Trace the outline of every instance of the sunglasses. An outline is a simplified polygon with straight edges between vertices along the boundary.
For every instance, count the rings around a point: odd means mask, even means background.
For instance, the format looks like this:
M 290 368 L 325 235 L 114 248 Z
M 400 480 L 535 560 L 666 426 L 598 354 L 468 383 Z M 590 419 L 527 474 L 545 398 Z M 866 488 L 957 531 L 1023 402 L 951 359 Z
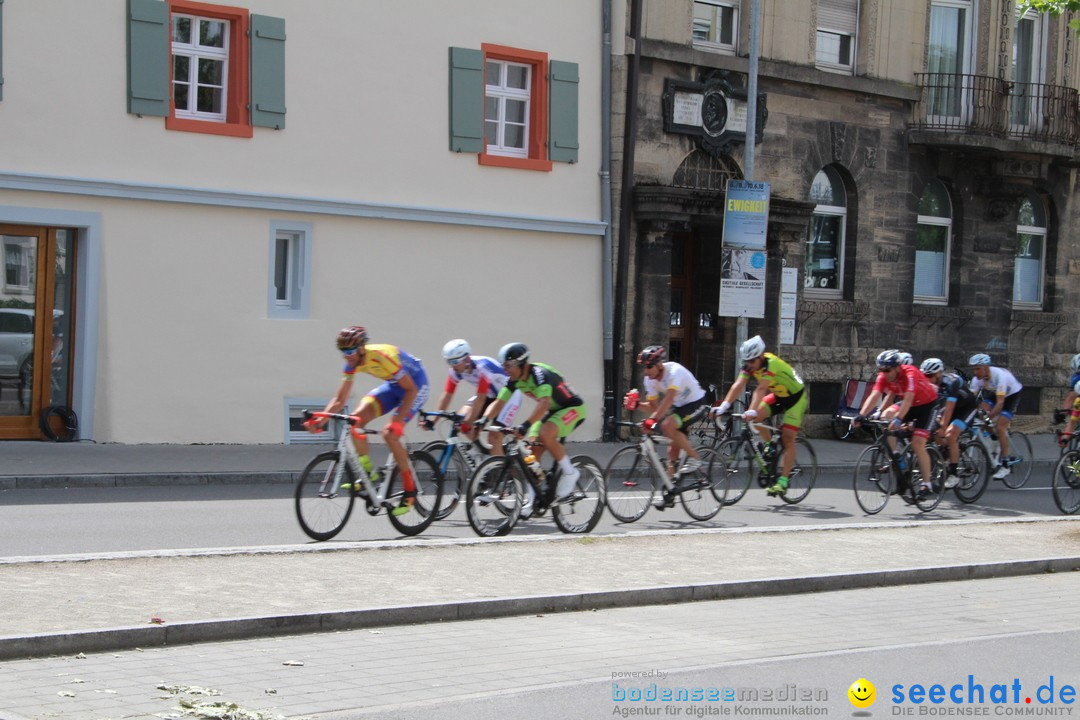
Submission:
M 458 364 L 465 360 L 469 356 L 464 356 L 454 359 L 447 359 L 448 365 L 453 366 Z
M 358 353 L 360 349 L 358 346 L 354 348 L 346 349 L 342 349 L 341 352 L 343 356 L 350 357 Z

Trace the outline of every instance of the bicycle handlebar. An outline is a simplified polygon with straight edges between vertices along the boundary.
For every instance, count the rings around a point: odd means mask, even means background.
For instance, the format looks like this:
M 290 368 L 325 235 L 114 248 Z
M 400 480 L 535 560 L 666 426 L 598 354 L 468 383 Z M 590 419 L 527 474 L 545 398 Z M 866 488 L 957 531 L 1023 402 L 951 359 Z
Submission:
M 442 418 L 446 418 L 452 420 L 455 424 L 460 422 L 465 418 L 461 414 L 450 411 L 428 411 L 422 409 L 417 412 L 418 414 L 425 418 L 431 417 Z
M 353 433 L 364 434 L 378 434 L 379 431 L 366 428 L 357 428 L 356 425 L 360 419 L 353 415 L 337 413 L 330 413 L 318 411 L 303 410 L 304 426 L 311 427 L 315 420 L 324 419 L 329 420 L 334 419 L 342 421 L 349 425 Z M 323 432 L 321 428 L 315 432 Z

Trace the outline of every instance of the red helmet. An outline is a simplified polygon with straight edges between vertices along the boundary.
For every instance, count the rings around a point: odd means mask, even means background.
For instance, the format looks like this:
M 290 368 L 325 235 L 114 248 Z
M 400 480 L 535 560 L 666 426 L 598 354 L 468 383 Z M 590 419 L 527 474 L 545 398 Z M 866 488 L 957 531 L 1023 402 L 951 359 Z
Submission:
M 642 350 L 639 354 L 637 360 L 638 364 L 646 367 L 650 367 L 662 363 L 666 358 L 666 350 L 663 346 L 657 345 L 651 345 Z
M 348 350 L 360 347 L 366 344 L 368 338 L 366 329 L 361 326 L 349 326 L 341 330 L 338 334 L 336 342 L 338 350 Z

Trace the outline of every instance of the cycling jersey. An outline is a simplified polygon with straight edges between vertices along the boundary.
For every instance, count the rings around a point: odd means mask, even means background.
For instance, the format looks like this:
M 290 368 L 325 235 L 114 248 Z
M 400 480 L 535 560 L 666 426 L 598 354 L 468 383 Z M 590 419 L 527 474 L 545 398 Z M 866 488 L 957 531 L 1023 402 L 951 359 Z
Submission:
M 975 410 L 977 405 L 975 396 L 968 388 L 963 378 L 953 373 L 943 373 L 938 388 L 939 405 L 940 409 L 938 413 L 939 417 L 948 403 L 952 402 L 954 405 L 950 424 L 958 426 L 961 430 L 965 429 L 969 418 Z
M 658 398 L 669 390 L 675 390 L 675 395 L 673 407 L 679 408 L 689 403 L 698 401 L 704 397 L 705 393 L 692 373 L 678 362 L 664 362 L 663 367 L 663 372 L 659 378 L 653 379 L 646 376 L 644 380 L 646 399 L 650 401 Z
M 740 378 L 753 376 L 759 383 L 763 382 L 767 384 L 770 391 L 776 396 L 780 398 L 796 395 L 803 392 L 804 384 L 801 378 L 788 363 L 771 353 L 764 353 L 764 363 L 760 369 L 752 373 L 748 373 L 745 369 L 741 371 Z
M 565 381 L 561 375 L 549 365 L 534 362 L 529 367 L 529 371 L 519 381 L 508 380 L 499 392 L 497 399 L 504 402 L 509 400 L 515 390 L 520 390 L 525 395 L 535 400 L 539 400 L 546 397 L 551 399 L 550 411 L 560 410 L 564 408 L 580 406 L 584 404 L 582 400 Z
M 411 376 L 417 385 L 427 385 L 426 375 L 420 361 L 398 347 L 387 344 L 370 344 L 365 346 L 365 357 L 363 362 L 352 368 L 346 363 L 344 369 L 344 374 L 351 377 L 357 372 L 369 374 L 381 380 L 397 384 L 406 375 Z
M 976 377 L 971 380 L 970 387 L 972 391 L 977 392 L 984 389 L 993 392 L 999 396 L 1009 396 L 1020 392 L 1024 387 L 1008 369 L 991 366 L 989 370 L 989 377 L 985 380 Z
M 493 358 L 481 356 L 471 356 L 473 367 L 467 372 L 461 373 L 450 367 L 445 389 L 445 393 L 452 394 L 461 380 L 477 386 L 477 395 L 495 398 L 508 380 L 508 376 L 499 364 Z
M 912 365 L 901 365 L 894 381 L 890 382 L 886 379 L 884 371 L 879 373 L 873 389 L 884 394 L 891 393 L 901 398 L 908 392 L 914 393 L 912 407 L 924 405 L 936 402 L 938 395 L 938 390 L 919 369 Z

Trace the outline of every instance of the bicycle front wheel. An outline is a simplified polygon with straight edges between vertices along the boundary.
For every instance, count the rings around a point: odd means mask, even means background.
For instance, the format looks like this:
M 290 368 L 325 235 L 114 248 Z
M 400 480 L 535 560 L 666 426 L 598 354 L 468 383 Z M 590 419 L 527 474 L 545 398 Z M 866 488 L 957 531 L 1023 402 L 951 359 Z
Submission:
M 602 514 L 605 503 L 604 474 L 597 463 L 587 456 L 576 456 L 571 459 L 571 464 L 581 473 L 576 485 L 575 500 L 554 505 L 552 509 L 553 519 L 563 533 L 588 533 L 596 526 Z M 549 482 L 554 482 L 556 478 L 551 478 Z
M 1008 436 L 1010 444 L 1010 455 L 1020 458 L 1010 466 L 1011 472 L 1003 479 L 1003 483 L 1010 489 L 1017 489 L 1024 486 L 1030 477 L 1033 465 L 1033 453 L 1031 444 L 1026 434 L 1021 431 L 1010 431 Z
M 760 471 L 750 443 L 740 439 L 731 439 L 721 444 L 716 451 L 716 460 L 722 468 L 725 476 L 726 494 L 723 501 L 724 505 L 731 505 L 741 500 L 757 477 Z
M 395 467 L 389 483 L 386 500 L 390 503 L 389 521 L 402 534 L 410 536 L 418 535 L 429 527 L 435 519 L 440 507 L 442 491 L 442 476 L 434 459 L 429 455 L 421 451 L 413 451 L 409 456 L 415 487 L 415 498 L 411 510 L 401 515 L 395 515 L 393 511 L 405 498 L 404 480 L 400 467 Z
M 356 480 L 348 463 L 341 460 L 338 451 L 329 451 L 317 455 L 303 470 L 295 490 L 295 511 L 302 530 L 314 540 L 325 541 L 334 537 L 343 529 L 351 514 L 355 500 L 355 493 L 351 486 Z M 340 469 L 341 474 L 339 487 L 333 488 Z
M 1054 502 L 1063 514 L 1071 515 L 1080 511 L 1080 451 L 1070 450 L 1061 456 L 1054 469 L 1052 480 L 1052 491 Z
M 795 463 L 788 478 L 789 483 L 786 492 L 779 497 L 786 503 L 791 504 L 799 503 L 810 493 L 816 482 L 818 471 L 816 453 L 812 445 L 804 438 L 798 436 L 795 440 Z M 782 467 L 783 457 L 778 462 L 778 466 Z
M 982 496 L 988 486 L 990 476 L 994 469 L 989 455 L 985 448 L 978 441 L 968 441 L 960 446 L 960 458 L 957 469 L 958 484 L 954 487 L 954 493 L 959 500 L 964 503 L 974 503 Z
M 616 452 L 609 462 L 604 472 L 606 491 L 605 501 L 609 511 L 619 522 L 632 523 L 641 518 L 648 510 L 657 486 L 655 470 L 638 445 L 623 448 Z
M 481 463 L 469 481 L 465 497 L 467 515 L 470 525 L 477 534 L 484 537 L 503 536 L 511 531 L 519 518 L 523 502 L 526 478 L 522 475 L 520 466 L 504 456 L 494 456 Z
M 889 454 L 879 445 L 875 444 L 865 449 L 857 459 L 853 479 L 854 492 L 858 505 L 869 515 L 877 514 L 886 506 L 893 487 L 894 478 Z
M 721 509 L 728 493 L 728 480 L 723 464 L 715 451 L 709 448 L 697 448 L 701 465 L 694 473 L 679 477 L 679 483 L 681 487 L 680 500 L 687 514 L 695 520 L 704 521 L 715 517 Z
M 469 466 L 456 447 L 450 448 L 445 441 L 434 441 L 424 446 L 421 451 L 427 453 L 438 462 L 443 475 L 442 499 L 435 520 L 442 520 L 451 515 L 457 507 L 469 477 Z M 444 457 L 448 451 L 450 457 Z M 445 462 L 445 468 L 442 467 Z

